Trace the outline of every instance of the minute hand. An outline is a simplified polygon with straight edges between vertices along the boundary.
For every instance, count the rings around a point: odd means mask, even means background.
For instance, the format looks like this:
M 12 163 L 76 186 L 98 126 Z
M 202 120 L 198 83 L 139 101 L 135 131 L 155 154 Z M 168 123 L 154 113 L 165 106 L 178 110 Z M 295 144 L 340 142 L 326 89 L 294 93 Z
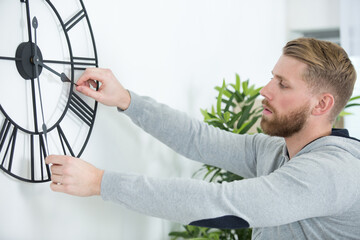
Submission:
M 42 62 L 38 59 L 35 59 L 36 62 L 41 66 L 53 73 L 59 77 L 60 77 L 61 81 L 64 82 L 68 82 L 73 84 L 77 86 L 78 86 L 77 84 L 72 82 L 64 73 L 59 73 Z

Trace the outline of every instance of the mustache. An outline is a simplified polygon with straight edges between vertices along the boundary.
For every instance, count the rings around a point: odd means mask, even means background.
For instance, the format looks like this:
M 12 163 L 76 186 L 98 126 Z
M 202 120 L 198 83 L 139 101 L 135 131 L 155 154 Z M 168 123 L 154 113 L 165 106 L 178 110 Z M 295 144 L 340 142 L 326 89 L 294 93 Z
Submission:
M 263 99 L 262 101 L 262 105 L 265 107 L 267 107 L 265 108 L 269 110 L 273 113 L 276 111 L 274 109 L 268 101 L 267 99 Z

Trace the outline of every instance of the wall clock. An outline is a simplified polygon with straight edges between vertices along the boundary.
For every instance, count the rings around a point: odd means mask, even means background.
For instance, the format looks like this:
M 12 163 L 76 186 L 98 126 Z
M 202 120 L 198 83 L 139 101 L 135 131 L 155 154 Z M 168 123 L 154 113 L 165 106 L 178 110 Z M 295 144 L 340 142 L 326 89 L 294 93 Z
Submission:
M 74 88 L 74 80 L 88 67 L 98 67 L 98 61 L 94 38 L 88 15 L 82 0 L 0 0 L 0 24 L 1 28 L 0 49 L 0 154 L 0 168 L 9 175 L 23 181 L 36 183 L 50 181 L 50 174 L 49 167 L 44 162 L 47 155 L 52 154 L 63 154 L 79 157 L 83 152 L 89 139 L 94 123 L 97 107 L 97 102 L 78 94 Z

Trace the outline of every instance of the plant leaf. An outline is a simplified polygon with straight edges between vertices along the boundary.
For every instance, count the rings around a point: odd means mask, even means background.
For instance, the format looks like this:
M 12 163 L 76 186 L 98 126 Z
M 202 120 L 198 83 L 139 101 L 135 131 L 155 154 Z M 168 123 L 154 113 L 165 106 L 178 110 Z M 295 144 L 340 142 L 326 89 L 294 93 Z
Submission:
M 245 97 L 245 95 L 237 91 L 235 93 L 236 100 L 238 103 L 243 102 L 243 101 Z
M 248 118 L 249 120 L 249 113 L 253 106 L 255 102 L 253 102 L 249 105 L 247 105 L 243 108 L 242 115 L 237 124 L 237 129 L 241 128 L 242 124 L 244 124 L 244 123 Z
M 356 103 L 352 103 L 354 104 L 348 104 L 344 107 L 346 108 L 344 109 L 356 106 L 360 106 L 360 104 Z
M 255 124 L 260 117 L 259 115 L 258 117 L 254 117 L 251 121 L 246 123 L 246 124 L 243 125 L 243 127 L 239 133 L 240 134 L 244 134 L 249 131 L 251 127 Z
M 230 113 L 229 112 L 225 112 L 224 115 L 224 119 L 226 124 L 229 120 L 230 118 Z
M 243 82 L 242 85 L 243 89 L 243 93 L 246 95 L 248 95 L 248 86 L 249 80 L 247 80 Z
M 240 91 L 240 86 L 241 82 L 240 77 L 237 73 L 236 76 L 235 91 L 241 92 Z
M 242 112 L 240 110 L 240 112 L 234 115 L 230 122 L 227 123 L 228 127 L 233 128 L 234 128 L 234 125 L 237 120 L 242 116 Z
M 217 99 L 217 115 L 221 118 L 222 118 L 222 114 L 221 107 L 223 92 L 226 87 L 225 80 L 223 80 L 223 84 L 220 90 L 219 89 L 219 93 Z
M 230 98 L 233 93 L 233 92 L 226 88 L 225 87 L 223 94 L 224 95 L 228 98 Z
M 354 115 L 353 114 L 348 112 L 343 111 L 337 116 L 342 117 L 350 115 Z
M 217 169 L 213 175 L 210 179 L 209 182 L 212 182 L 216 179 L 217 175 L 218 177 L 222 169 L 218 168 Z
M 360 99 L 360 94 L 359 96 L 355 96 L 351 98 L 350 98 L 348 102 L 354 101 L 355 100 Z

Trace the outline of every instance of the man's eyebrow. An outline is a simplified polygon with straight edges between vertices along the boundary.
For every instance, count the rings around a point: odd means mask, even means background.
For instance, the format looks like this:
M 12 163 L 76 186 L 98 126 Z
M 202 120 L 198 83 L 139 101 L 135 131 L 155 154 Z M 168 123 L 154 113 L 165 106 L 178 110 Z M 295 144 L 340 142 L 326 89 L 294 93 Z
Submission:
M 280 75 L 272 73 L 274 72 L 272 71 L 271 70 L 272 75 L 279 79 L 283 81 L 289 81 L 287 79 Z

